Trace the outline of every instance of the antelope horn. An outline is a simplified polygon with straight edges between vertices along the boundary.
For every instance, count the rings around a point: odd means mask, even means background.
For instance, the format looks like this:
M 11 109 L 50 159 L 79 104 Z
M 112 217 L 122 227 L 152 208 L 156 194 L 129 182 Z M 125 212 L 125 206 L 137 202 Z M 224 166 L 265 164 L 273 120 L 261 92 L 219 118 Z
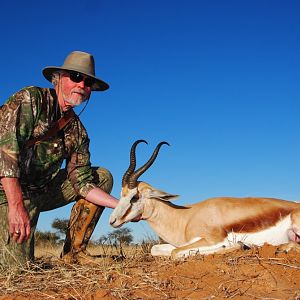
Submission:
M 170 146 L 170 144 L 164 141 L 158 144 L 149 160 L 141 167 L 133 173 L 130 177 L 128 181 L 128 187 L 131 189 L 135 188 L 137 185 L 137 179 L 152 165 L 156 158 L 159 152 L 160 148 L 163 144 Z
M 138 144 L 142 142 L 148 144 L 145 140 L 138 140 L 134 142 L 131 148 L 130 155 L 130 164 L 128 168 L 124 174 L 122 180 L 122 185 L 123 187 L 127 184 L 130 177 L 134 171 L 136 166 L 136 157 L 135 153 L 136 147 Z

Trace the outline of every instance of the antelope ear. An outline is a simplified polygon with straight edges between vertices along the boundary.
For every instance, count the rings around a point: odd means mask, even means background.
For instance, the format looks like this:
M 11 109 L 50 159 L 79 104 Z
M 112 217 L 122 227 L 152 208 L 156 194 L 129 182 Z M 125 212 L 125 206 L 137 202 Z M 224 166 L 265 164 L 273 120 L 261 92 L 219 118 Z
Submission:
M 164 201 L 170 201 L 175 199 L 179 197 L 179 195 L 173 195 L 160 190 L 150 190 L 149 193 L 149 198 L 154 199 L 156 199 Z

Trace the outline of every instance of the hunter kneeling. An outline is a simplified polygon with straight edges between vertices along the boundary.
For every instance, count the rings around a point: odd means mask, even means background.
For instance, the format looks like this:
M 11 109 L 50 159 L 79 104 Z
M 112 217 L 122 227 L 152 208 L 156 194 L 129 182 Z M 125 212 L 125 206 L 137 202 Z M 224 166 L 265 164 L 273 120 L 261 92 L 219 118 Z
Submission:
M 86 248 L 95 227 L 105 207 L 115 208 L 118 200 L 110 195 L 113 183 L 113 178 L 109 171 L 103 168 L 91 168 L 88 135 L 78 116 L 74 113 L 73 108 L 88 100 L 92 91 L 103 91 L 109 88 L 108 84 L 96 77 L 93 55 L 84 52 L 76 51 L 69 54 L 61 67 L 47 67 L 43 69 L 43 76 L 53 84 L 54 89 L 31 86 L 23 89 L 12 95 L 0 109 L 0 215 L 1 219 L 0 240 L 0 264 L 2 268 L 10 268 L 23 265 L 28 261 L 34 261 L 34 234 L 40 212 L 51 210 L 75 201 L 71 214 L 69 227 L 61 257 L 68 262 L 78 262 L 87 255 Z M 61 171 L 61 165 L 66 159 L 66 169 Z

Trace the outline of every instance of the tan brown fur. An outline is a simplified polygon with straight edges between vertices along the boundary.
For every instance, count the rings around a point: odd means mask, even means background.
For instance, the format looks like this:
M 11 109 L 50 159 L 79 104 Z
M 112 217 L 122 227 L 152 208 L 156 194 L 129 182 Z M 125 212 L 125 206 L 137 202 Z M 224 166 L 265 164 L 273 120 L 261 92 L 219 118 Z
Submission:
M 168 201 L 176 196 L 164 192 L 156 189 L 144 182 L 139 182 L 135 195 L 131 189 L 132 199 L 136 199 L 128 206 L 119 219 L 114 214 L 111 218 L 111 224 L 118 225 L 129 221 L 135 216 L 140 215 L 142 219 L 146 220 L 155 232 L 164 240 L 175 247 L 172 252 L 172 256 L 175 257 L 183 251 L 191 249 L 208 247 L 213 249 L 228 239 L 229 234 L 236 234 L 230 236 L 234 239 L 240 234 L 246 237 L 250 237 L 266 230 L 271 230 L 272 234 L 270 237 L 278 237 L 276 241 L 288 240 L 288 231 L 293 231 L 291 234 L 297 237 L 291 239 L 296 241 L 300 226 L 300 203 L 272 198 L 249 197 L 241 198 L 225 197 L 211 198 L 185 207 L 177 206 Z M 274 232 L 273 228 L 277 228 L 280 221 L 286 222 L 279 228 L 280 232 Z M 266 240 L 270 240 L 266 234 Z
M 224 227 L 225 231 L 227 232 L 234 231 L 232 232 L 245 233 L 256 232 L 256 231 L 265 229 L 275 225 L 277 223 L 282 219 L 291 213 L 292 209 L 286 208 L 273 208 L 268 211 L 254 216 L 243 218 L 241 218 L 230 224 Z

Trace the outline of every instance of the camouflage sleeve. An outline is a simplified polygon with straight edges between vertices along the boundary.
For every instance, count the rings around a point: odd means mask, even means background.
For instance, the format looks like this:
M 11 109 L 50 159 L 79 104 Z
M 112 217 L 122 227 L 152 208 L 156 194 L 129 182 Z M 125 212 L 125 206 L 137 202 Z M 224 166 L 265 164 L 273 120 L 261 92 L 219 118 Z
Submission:
M 20 171 L 18 162 L 20 150 L 23 144 L 31 135 L 33 127 L 33 111 L 32 100 L 29 91 L 25 89 L 23 89 L 10 97 L 6 103 L 0 108 L 0 177 L 20 177 Z
M 78 147 L 74 153 L 72 153 L 70 158 L 67 164 L 68 177 L 71 183 L 77 194 L 78 194 L 85 198 L 89 192 L 91 190 L 97 186 L 93 182 L 93 174 L 90 161 L 89 143 L 89 139 L 85 130 L 82 125 L 80 132 L 82 132 Z

